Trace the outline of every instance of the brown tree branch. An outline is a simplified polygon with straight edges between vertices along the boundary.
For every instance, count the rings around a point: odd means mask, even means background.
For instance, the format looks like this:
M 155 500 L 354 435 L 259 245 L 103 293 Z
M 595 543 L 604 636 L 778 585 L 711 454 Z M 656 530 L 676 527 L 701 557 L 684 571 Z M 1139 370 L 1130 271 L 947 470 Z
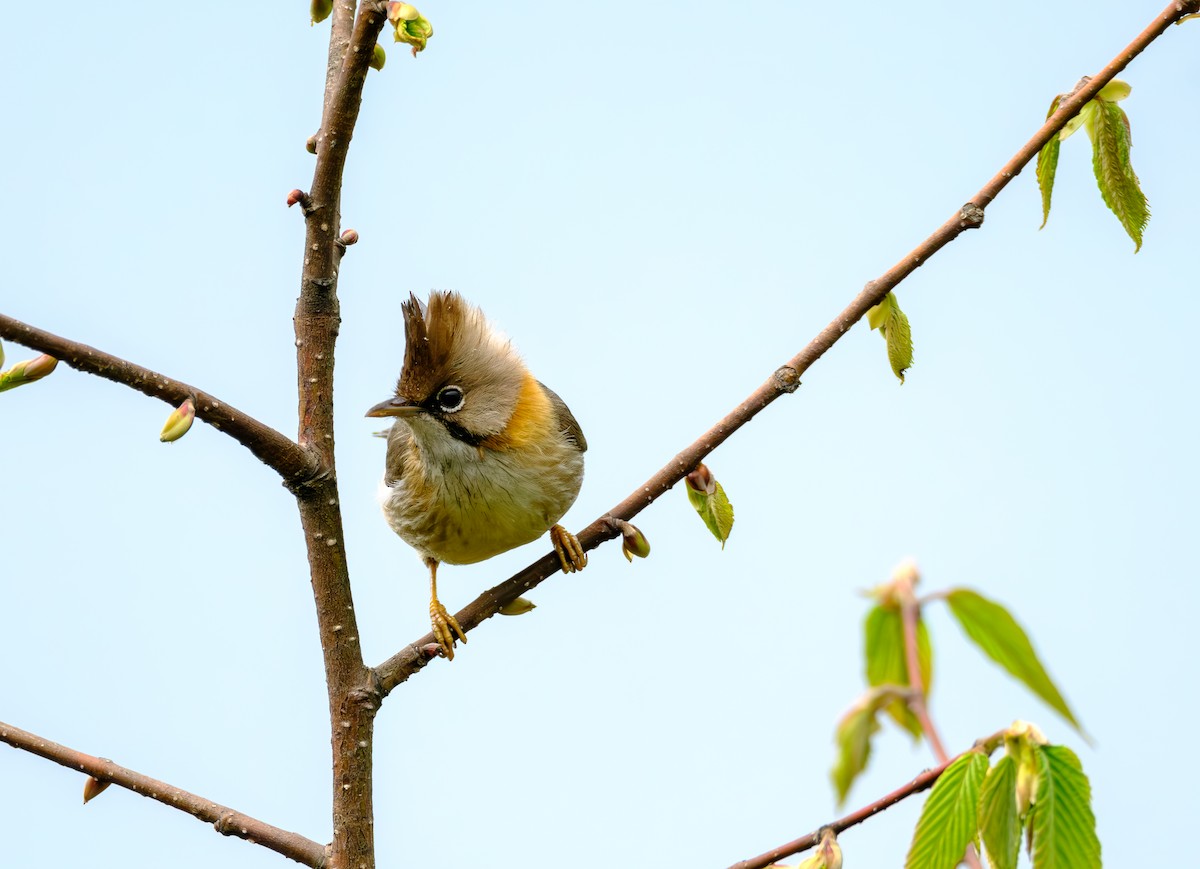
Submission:
M 823 825 L 821 829 L 830 828 L 839 835 L 845 830 L 860 823 L 910 796 L 917 794 L 931 787 L 952 761 L 947 761 L 932 769 L 925 771 L 905 785 L 877 800 L 827 825 Z M 764 869 L 780 859 L 811 849 L 819 840 L 819 830 L 772 849 L 755 857 L 746 859 L 732 865 L 728 869 Z
M 305 216 L 306 229 L 300 294 L 295 311 L 299 415 L 298 442 L 319 454 L 327 475 L 296 495 L 306 543 L 325 669 L 331 723 L 333 839 L 330 848 L 330 869 L 370 869 L 374 868 L 372 743 L 374 717 L 381 699 L 372 674 L 363 663 L 349 578 L 335 469 L 333 410 L 334 349 L 340 324 L 337 290 L 338 270 L 346 246 L 340 243 L 340 201 L 343 173 L 374 45 L 386 19 L 381 1 L 364 0 L 355 19 L 355 3 L 339 0 L 334 9 L 321 128 L 315 137 L 316 165 Z
M 115 784 L 168 806 L 184 811 L 205 822 L 212 823 L 217 832 L 263 846 L 301 864 L 318 869 L 323 869 L 326 862 L 326 847 L 298 834 L 284 830 L 174 786 L 128 769 L 108 760 L 71 749 L 0 721 L 0 741 L 98 779 Z
M 985 208 L 1093 96 L 1181 16 L 1200 9 L 1200 0 L 1188 0 L 1169 4 L 1144 31 L 1093 78 L 1079 84 L 1073 93 L 1062 100 L 1058 109 L 978 193 L 912 251 L 876 280 L 868 282 L 850 304 L 795 356 L 776 371 L 744 401 L 610 511 L 610 515 L 628 521 L 680 481 L 692 469 L 769 404 L 800 387 L 800 377 L 885 296 L 940 249 L 967 230 L 982 226 Z M 469 631 L 496 613 L 499 607 L 545 580 L 560 568 L 556 557 L 548 554 L 482 595 L 454 616 L 465 631 Z M 429 633 L 377 666 L 376 671 L 385 694 L 425 666 L 430 659 L 422 650 L 434 637 Z M 577 534 L 586 551 L 618 535 L 603 515 Z
M 282 434 L 232 406 L 199 389 L 81 343 L 55 335 L 0 314 L 0 337 L 53 356 L 77 370 L 116 382 L 176 406 L 191 396 L 195 402 L 196 416 L 243 444 L 266 465 L 277 471 L 290 488 L 298 487 L 318 473 L 319 458 Z
M 821 830 L 829 828 L 839 835 L 845 830 L 862 822 L 874 815 L 911 796 L 930 788 L 947 768 L 967 752 L 963 752 L 942 762 L 936 767 L 922 773 L 907 784 L 871 803 L 833 822 L 823 825 L 815 832 L 786 843 L 757 856 L 733 864 L 729 869 L 764 869 L 778 860 L 813 848 L 819 841 Z M 1005 731 L 1001 730 L 977 741 L 969 751 L 981 751 L 989 756 L 1004 740 Z

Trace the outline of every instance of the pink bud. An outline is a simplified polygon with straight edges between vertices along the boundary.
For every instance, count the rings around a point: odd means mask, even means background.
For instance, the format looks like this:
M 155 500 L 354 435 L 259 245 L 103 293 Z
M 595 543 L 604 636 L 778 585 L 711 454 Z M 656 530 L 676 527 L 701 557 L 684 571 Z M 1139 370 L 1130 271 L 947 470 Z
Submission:
M 170 414 L 160 434 L 160 442 L 173 442 L 184 436 L 192 425 L 195 415 L 195 410 L 193 400 L 189 398 Z

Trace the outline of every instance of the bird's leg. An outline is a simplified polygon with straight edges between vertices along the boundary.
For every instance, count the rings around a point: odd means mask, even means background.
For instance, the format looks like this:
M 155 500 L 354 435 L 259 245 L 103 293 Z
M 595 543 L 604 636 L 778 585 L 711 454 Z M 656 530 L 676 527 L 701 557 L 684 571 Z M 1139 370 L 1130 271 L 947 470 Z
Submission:
M 436 559 L 426 558 L 425 563 L 429 567 L 431 576 L 431 599 L 429 609 L 434 635 L 446 658 L 453 661 L 454 653 L 455 635 L 466 644 L 467 640 L 465 633 L 457 621 L 446 609 L 437 597 L 436 576 L 438 563 Z
M 558 556 L 564 573 L 570 573 L 582 570 L 587 565 L 587 555 L 575 535 L 556 524 L 550 530 L 551 541 Z

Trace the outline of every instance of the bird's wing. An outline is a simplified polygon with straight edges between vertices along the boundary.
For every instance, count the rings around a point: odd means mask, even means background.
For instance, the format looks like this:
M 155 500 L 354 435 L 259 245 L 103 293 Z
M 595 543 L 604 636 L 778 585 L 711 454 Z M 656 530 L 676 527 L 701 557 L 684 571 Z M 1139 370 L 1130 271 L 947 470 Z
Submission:
M 587 451 L 587 443 L 579 424 L 566 404 L 554 391 L 539 382 L 539 384 L 549 398 L 560 429 L 574 445 L 578 448 L 581 453 Z
M 384 481 L 386 485 L 393 486 L 401 479 L 403 472 L 403 459 L 409 449 L 412 437 L 411 430 L 407 424 L 401 420 L 395 420 L 388 434 Z

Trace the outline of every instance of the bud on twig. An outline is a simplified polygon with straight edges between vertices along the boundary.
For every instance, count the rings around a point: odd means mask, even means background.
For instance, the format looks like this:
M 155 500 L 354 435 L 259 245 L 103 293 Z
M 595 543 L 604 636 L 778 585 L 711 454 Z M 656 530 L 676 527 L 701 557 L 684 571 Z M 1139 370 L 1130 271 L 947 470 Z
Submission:
M 513 600 L 503 605 L 498 609 L 498 613 L 507 616 L 515 616 L 524 614 L 536 608 L 536 605 L 531 601 L 523 597 L 518 597 Z
M 347 229 L 341 234 L 340 239 L 341 243 L 346 246 L 352 245 L 358 242 L 359 238 L 359 235 L 355 229 Z
M 83 803 L 86 804 L 96 797 L 110 786 L 111 782 L 93 777 L 89 776 L 85 781 L 83 792 Z
M 633 557 L 646 558 L 650 552 L 650 545 L 646 537 L 637 527 L 626 521 L 610 516 L 607 520 L 611 527 L 620 532 L 622 536 L 622 552 L 628 561 L 632 562 Z
M 316 155 L 317 151 L 317 137 L 315 134 L 306 140 L 305 147 L 306 151 L 311 154 Z
M 172 442 L 178 440 L 186 434 L 192 425 L 195 415 L 194 401 L 188 397 L 178 408 L 171 412 L 160 434 L 160 442 Z
M 376 43 L 373 50 L 371 60 L 368 62 L 370 67 L 378 71 L 384 68 L 386 61 L 386 53 L 382 46 Z
M 421 16 L 417 9 L 410 4 L 399 2 L 388 2 L 387 7 L 387 18 L 393 24 L 395 41 L 409 44 L 412 48 L 413 57 L 425 48 L 428 40 L 433 34 L 433 29 L 429 21 Z
M 57 359 L 45 354 L 43 354 L 33 359 L 16 363 L 12 368 L 0 374 L 0 392 L 15 388 L 41 379 L 53 372 L 58 363 Z
M 312 0 L 310 8 L 311 22 L 314 25 L 323 21 L 332 13 L 333 7 L 333 0 Z

